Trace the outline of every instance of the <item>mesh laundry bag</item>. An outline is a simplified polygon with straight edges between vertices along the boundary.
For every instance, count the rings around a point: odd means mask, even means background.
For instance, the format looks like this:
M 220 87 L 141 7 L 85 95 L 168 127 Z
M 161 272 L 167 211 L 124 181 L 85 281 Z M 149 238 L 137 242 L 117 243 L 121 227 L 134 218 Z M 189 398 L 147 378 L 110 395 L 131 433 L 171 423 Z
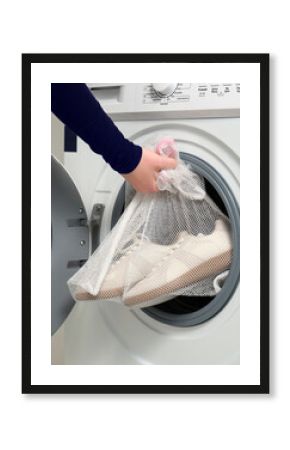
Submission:
M 232 256 L 232 244 L 229 220 L 206 193 L 203 178 L 192 171 L 178 156 L 176 145 L 171 138 L 164 138 L 153 148 L 157 153 L 175 157 L 178 161 L 176 169 L 160 171 L 157 181 L 159 192 L 151 194 L 136 193 L 128 203 L 124 213 L 110 233 L 81 269 L 67 282 L 75 301 L 90 300 L 116 301 L 132 308 L 140 308 L 164 302 L 180 295 L 192 296 L 211 295 L 218 291 L 218 279 L 226 279 Z

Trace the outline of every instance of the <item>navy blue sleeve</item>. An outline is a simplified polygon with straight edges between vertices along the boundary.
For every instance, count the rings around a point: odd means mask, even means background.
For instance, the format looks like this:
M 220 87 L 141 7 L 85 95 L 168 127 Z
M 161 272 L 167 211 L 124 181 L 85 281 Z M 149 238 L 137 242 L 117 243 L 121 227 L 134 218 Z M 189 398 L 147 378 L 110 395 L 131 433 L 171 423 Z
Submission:
M 77 135 L 85 141 L 91 148 L 95 152 L 102 155 L 106 162 L 110 164 L 112 168 L 120 173 L 126 174 L 134 170 L 140 161 L 142 154 L 142 148 L 126 139 L 110 118 L 104 111 L 99 103 L 92 94 L 86 84 L 76 83 L 53 83 L 51 86 L 51 109 L 54 114 Z

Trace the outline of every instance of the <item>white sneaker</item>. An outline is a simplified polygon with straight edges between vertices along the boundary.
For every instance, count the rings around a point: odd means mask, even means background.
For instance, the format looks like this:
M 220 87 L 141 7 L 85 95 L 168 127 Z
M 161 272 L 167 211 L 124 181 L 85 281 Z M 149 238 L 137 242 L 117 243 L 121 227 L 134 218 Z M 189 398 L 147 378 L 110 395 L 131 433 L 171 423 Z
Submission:
M 137 306 L 141 304 L 151 305 L 162 302 L 162 298 L 167 296 L 179 290 L 213 275 L 217 275 L 225 270 L 230 266 L 232 255 L 232 243 L 230 233 L 228 227 L 225 222 L 217 219 L 214 231 L 209 235 L 200 234 L 196 236 L 187 234 L 175 249 L 166 253 L 145 277 L 125 293 L 124 303 L 129 306 Z
M 120 258 L 112 264 L 105 278 L 97 295 L 92 295 L 85 291 L 80 291 L 74 296 L 78 300 L 95 300 L 116 298 L 123 295 L 124 289 L 131 287 L 146 276 L 158 262 L 171 253 L 179 246 L 188 235 L 186 231 L 180 233 L 176 242 L 170 245 L 159 245 L 143 239 L 139 237 L 125 250 Z

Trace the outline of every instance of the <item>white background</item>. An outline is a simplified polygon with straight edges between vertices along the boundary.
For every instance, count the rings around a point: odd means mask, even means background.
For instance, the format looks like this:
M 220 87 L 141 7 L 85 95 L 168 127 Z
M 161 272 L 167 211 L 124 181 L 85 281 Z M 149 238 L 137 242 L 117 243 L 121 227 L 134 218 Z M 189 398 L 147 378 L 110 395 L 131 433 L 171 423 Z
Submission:
M 287 286 L 289 259 L 289 245 L 287 216 L 289 164 L 288 132 L 289 124 L 289 90 L 288 14 L 285 1 L 256 3 L 247 1 L 237 4 L 228 1 L 195 3 L 180 1 L 177 5 L 161 2 L 148 2 L 142 4 L 124 1 L 114 5 L 109 2 L 103 7 L 95 2 L 11 2 L 1 14 L 1 123 L 2 165 L 1 178 L 2 218 L 1 225 L 2 247 L 1 271 L 2 277 L 1 375 L 2 441 L 2 448 L 52 449 L 57 448 L 138 448 L 143 449 L 163 447 L 171 449 L 193 446 L 205 449 L 257 448 L 270 449 L 277 446 L 279 438 L 282 447 L 289 446 L 288 428 L 289 414 L 289 298 Z M 271 147 L 272 201 L 271 222 L 272 226 L 271 263 L 272 268 L 271 343 L 271 395 L 242 396 L 238 395 L 148 396 L 21 395 L 20 374 L 20 335 L 21 327 L 20 312 L 20 205 L 21 85 L 21 52 L 200 52 L 271 52 Z

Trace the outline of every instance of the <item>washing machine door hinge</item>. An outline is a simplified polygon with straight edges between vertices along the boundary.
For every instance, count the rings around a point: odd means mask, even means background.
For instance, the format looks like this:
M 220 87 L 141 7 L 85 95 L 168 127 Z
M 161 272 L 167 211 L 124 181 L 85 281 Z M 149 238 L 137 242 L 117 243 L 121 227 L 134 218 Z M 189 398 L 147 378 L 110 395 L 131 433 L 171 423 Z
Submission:
M 98 203 L 93 206 L 89 224 L 90 224 L 91 234 L 91 253 L 93 253 L 99 245 L 100 243 L 100 234 L 101 224 L 105 207 L 105 205 L 101 203 Z

